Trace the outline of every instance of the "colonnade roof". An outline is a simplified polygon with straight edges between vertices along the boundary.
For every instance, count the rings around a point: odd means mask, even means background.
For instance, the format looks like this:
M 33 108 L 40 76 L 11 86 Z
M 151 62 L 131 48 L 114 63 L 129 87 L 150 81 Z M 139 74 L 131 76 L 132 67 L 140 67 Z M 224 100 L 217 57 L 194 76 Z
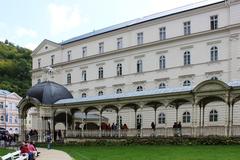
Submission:
M 185 94 L 193 92 L 197 88 L 201 85 L 206 83 L 207 84 L 214 83 L 218 83 L 221 85 L 229 87 L 227 88 L 236 87 L 240 87 L 240 81 L 230 81 L 229 83 L 225 83 L 221 81 L 215 80 L 209 80 L 202 82 L 195 86 L 188 86 L 171 88 L 157 89 L 152 89 L 141 91 L 128 92 L 119 94 L 114 93 L 114 94 L 105 95 L 99 96 L 91 96 L 83 98 L 79 98 L 63 99 L 56 102 L 55 105 L 70 104 L 77 103 L 81 103 L 94 101 L 107 100 L 122 99 L 127 98 L 142 97 L 158 95 L 177 94 Z

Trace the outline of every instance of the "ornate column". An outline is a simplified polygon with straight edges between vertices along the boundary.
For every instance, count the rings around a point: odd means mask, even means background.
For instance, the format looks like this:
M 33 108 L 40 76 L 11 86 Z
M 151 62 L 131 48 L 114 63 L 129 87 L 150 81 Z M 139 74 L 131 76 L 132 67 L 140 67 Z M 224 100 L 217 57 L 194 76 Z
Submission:
M 192 136 L 195 137 L 196 137 L 196 129 L 197 117 L 196 119 L 197 115 L 196 113 L 197 105 L 196 106 L 195 101 L 193 101 L 192 106 L 192 127 L 191 125 L 192 129 Z
M 141 127 L 140 130 L 141 128 L 140 137 L 143 137 L 143 111 L 144 103 L 140 103 L 139 105 L 141 110 L 140 109 L 141 121 Z
M 200 103 L 199 108 L 199 130 L 197 131 L 201 132 L 199 134 L 201 137 L 202 133 L 202 106 Z
M 65 128 L 66 132 L 65 136 L 67 137 L 68 127 L 68 116 L 67 109 L 65 109 L 65 113 L 66 115 L 65 120 L 66 118 L 65 124 Z
M 102 123 L 102 111 L 100 110 L 99 123 L 99 137 L 102 137 L 101 125 Z
M 202 110 L 202 129 L 201 134 L 203 135 L 204 126 L 205 124 L 204 125 L 205 119 L 205 105 L 203 105 Z
M 25 139 L 24 125 L 24 117 L 23 113 L 19 116 L 21 117 L 20 122 L 21 127 L 20 125 L 21 132 L 20 141 L 24 141 Z
M 178 122 L 178 112 L 179 106 L 176 104 L 175 108 L 176 106 L 176 122 Z

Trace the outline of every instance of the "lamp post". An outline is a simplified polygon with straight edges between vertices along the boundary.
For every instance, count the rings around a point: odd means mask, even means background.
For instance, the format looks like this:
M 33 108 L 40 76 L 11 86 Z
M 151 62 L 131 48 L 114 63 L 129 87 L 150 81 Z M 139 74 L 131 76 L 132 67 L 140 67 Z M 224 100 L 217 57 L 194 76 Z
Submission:
M 3 103 L 5 103 L 4 108 L 5 114 L 4 112 L 5 116 L 5 129 L 7 129 L 7 113 L 6 109 L 7 103 L 6 105 L 7 100 L 7 96 L 6 93 L 4 97 L 5 99 L 4 98 L 5 102 Z

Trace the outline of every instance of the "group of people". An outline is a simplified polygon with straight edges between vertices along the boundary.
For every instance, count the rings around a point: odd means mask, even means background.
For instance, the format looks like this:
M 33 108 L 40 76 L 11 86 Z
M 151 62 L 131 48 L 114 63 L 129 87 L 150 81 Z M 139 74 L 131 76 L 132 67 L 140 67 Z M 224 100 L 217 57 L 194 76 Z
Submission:
M 36 129 L 33 130 L 32 128 L 27 135 L 26 139 L 27 139 L 31 141 L 37 141 L 38 139 L 38 133 Z
M 10 146 L 16 144 L 17 141 L 19 136 L 18 134 L 12 134 L 14 135 L 8 134 L 0 134 L 0 146 L 3 146 L 1 147 L 6 146 Z
M 101 128 L 103 135 L 104 136 L 113 136 L 113 137 L 118 135 L 119 127 L 119 125 L 114 123 L 111 124 L 113 125 L 102 123 Z M 121 125 L 123 124 L 120 124 L 120 128 L 122 135 L 122 136 L 126 136 L 127 135 L 128 127 L 126 123 L 125 124 Z
M 174 122 L 173 129 L 174 135 L 175 137 L 179 137 L 182 136 L 182 127 L 181 122 Z
M 24 154 L 28 156 L 28 160 L 35 160 L 36 158 L 39 154 L 35 145 L 31 140 L 31 142 L 25 141 L 23 142 L 22 143 L 22 144 L 20 148 L 21 154 Z

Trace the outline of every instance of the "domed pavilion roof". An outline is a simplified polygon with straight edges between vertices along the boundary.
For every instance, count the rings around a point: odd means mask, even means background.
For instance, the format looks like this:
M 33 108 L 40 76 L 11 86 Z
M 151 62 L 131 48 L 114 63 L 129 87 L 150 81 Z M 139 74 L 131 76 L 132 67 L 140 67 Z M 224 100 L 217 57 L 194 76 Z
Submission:
M 50 81 L 46 81 L 35 85 L 27 91 L 27 96 L 32 97 L 37 99 L 43 104 L 54 104 L 56 101 L 64 99 L 73 98 L 72 94 L 63 86 L 54 82 Z

